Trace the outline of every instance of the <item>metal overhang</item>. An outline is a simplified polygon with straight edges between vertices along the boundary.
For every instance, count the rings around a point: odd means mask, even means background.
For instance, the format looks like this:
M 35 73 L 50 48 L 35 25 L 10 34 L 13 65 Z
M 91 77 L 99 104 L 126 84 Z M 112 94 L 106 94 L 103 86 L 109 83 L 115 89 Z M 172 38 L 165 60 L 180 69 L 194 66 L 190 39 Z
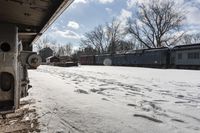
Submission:
M 0 0 L 0 22 L 3 23 L 10 23 L 18 26 L 19 36 L 19 40 L 21 40 L 23 45 L 27 47 L 29 46 L 39 38 L 60 15 L 74 0 Z

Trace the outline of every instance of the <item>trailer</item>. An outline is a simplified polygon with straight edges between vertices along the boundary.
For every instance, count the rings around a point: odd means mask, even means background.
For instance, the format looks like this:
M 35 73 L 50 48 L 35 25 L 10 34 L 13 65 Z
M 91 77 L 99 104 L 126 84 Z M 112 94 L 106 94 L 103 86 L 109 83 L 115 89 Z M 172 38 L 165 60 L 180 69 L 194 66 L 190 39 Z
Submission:
M 1 13 L 0 22 L 0 114 L 12 112 L 19 108 L 20 98 L 24 97 L 28 95 L 28 90 L 30 87 L 29 82 L 28 73 L 27 69 L 36 69 L 41 63 L 41 57 L 36 54 L 38 53 L 32 52 L 32 45 L 49 27 L 56 19 L 74 0 L 42 0 L 38 1 L 32 0 L 0 0 L 0 15 Z

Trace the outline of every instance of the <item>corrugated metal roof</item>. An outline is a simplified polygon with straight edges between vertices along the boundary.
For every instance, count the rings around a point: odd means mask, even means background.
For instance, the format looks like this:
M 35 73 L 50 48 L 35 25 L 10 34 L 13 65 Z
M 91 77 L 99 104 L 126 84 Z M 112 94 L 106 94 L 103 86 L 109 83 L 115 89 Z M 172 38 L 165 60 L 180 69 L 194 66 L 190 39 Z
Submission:
M 195 43 L 197 44 L 192 44 L 182 45 L 178 45 L 173 48 L 179 48 L 192 47 L 200 47 L 200 43 Z
M 197 43 L 195 44 L 181 45 L 176 46 L 172 49 L 175 50 L 183 50 L 194 49 L 198 48 L 199 50 L 200 46 L 200 43 Z
M 40 37 L 55 20 L 74 0 L 0 0 L 0 22 L 3 23 L 11 23 L 17 25 L 19 29 L 19 39 L 22 40 L 22 44 L 25 45 L 29 45 Z

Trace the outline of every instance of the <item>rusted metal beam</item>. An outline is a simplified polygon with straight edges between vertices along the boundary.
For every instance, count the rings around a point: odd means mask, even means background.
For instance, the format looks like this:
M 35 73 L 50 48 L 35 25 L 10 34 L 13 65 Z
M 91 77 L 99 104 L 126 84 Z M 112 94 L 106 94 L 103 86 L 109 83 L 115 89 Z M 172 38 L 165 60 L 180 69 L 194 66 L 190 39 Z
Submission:
M 35 32 L 19 32 L 18 35 L 21 36 L 28 36 L 37 35 L 39 33 Z

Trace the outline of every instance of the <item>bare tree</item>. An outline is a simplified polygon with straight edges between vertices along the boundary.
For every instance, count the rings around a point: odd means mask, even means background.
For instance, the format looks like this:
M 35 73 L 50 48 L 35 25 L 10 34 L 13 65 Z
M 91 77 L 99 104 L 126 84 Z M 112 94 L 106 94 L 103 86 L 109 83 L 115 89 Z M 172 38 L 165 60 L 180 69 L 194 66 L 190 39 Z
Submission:
M 34 50 L 38 52 L 45 47 L 44 46 L 44 45 L 42 40 L 40 39 L 35 43 L 34 43 L 33 47 L 34 45 Z
M 48 48 L 49 46 L 52 50 L 53 51 L 53 55 L 56 55 L 58 51 L 60 44 L 58 44 L 56 40 L 50 40 L 48 44 Z
M 184 12 L 181 8 L 181 7 L 177 8 L 177 6 L 174 1 L 170 0 L 164 0 L 166 1 L 160 0 L 149 0 L 151 1 L 147 4 L 138 4 L 138 9 L 136 17 L 136 19 L 132 19 L 128 21 L 129 28 L 128 29 L 128 33 L 132 34 L 137 40 L 137 41 L 143 45 L 148 48 L 154 48 L 172 45 L 173 44 L 178 41 L 183 34 L 175 34 L 179 31 L 181 27 L 181 23 L 184 19 Z
M 44 46 L 45 47 L 49 47 L 49 43 L 51 42 L 49 37 L 47 36 L 46 36 L 42 38 L 42 42 Z
M 69 44 L 64 45 L 64 51 L 65 55 L 70 56 L 71 56 L 73 48 L 71 43 L 67 43 Z
M 65 51 L 64 46 L 59 45 L 57 49 L 58 49 L 56 53 L 57 56 L 64 56 L 65 55 Z
M 122 23 L 116 20 L 114 18 L 111 23 L 112 24 L 108 24 L 107 22 L 106 29 L 106 36 L 108 39 L 108 44 L 109 44 L 108 48 L 108 52 L 112 54 L 114 54 L 117 50 L 120 43 L 124 35 L 120 27 L 121 24 Z
M 82 39 L 81 41 L 81 45 L 84 47 L 91 47 L 97 50 L 99 54 L 100 53 L 104 53 L 106 51 L 107 45 L 107 41 L 105 37 L 105 32 L 102 25 L 100 25 L 97 27 L 92 31 L 85 34 L 85 39 Z
M 110 24 L 108 23 L 104 26 L 100 25 L 97 27 L 92 31 L 85 34 L 85 38 L 81 40 L 81 46 L 84 47 L 90 47 L 94 49 L 99 53 L 103 53 L 107 52 L 111 53 L 115 53 L 117 49 L 118 45 L 120 41 L 123 37 L 123 34 L 120 28 L 120 22 L 114 19 L 113 19 L 111 23 Z
M 131 50 L 134 50 L 135 48 L 136 47 L 134 42 L 132 41 L 125 41 L 121 40 L 121 42 L 120 40 L 117 48 L 117 52 L 124 53 L 125 53 Z
M 52 41 L 53 40 L 50 40 L 48 36 L 46 36 L 44 37 L 39 39 L 34 45 L 36 49 L 37 53 L 38 52 L 42 49 L 48 47 L 50 47 L 50 45 Z
M 192 35 L 186 34 L 181 38 L 180 44 L 191 44 L 192 42 Z
M 181 39 L 180 43 L 183 44 L 189 44 L 200 43 L 200 33 L 196 33 L 192 34 L 185 34 Z
M 72 52 L 73 48 L 71 43 L 66 43 L 68 44 L 62 45 L 58 44 L 57 46 L 57 50 L 55 55 L 60 56 L 71 56 L 72 54 Z
M 200 43 L 200 33 L 195 33 L 197 34 L 193 34 L 192 39 L 193 37 L 193 42 L 191 43 Z
M 46 36 L 40 39 L 34 44 L 34 47 L 38 53 L 41 49 L 49 47 L 50 48 L 53 50 L 53 53 L 55 56 L 58 51 L 59 44 L 57 44 L 57 41 L 52 39 L 49 38 L 51 37 Z

